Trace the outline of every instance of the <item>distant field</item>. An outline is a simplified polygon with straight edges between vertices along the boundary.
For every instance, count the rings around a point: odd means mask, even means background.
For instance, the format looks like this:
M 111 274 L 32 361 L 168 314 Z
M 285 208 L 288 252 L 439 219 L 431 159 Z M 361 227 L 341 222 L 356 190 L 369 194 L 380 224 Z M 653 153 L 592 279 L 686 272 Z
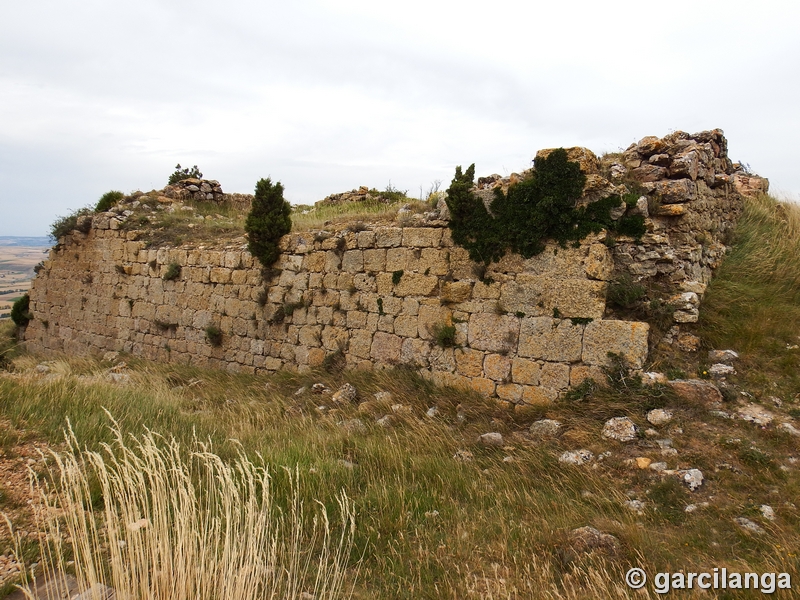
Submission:
M 40 262 L 46 258 L 45 252 L 48 247 L 42 246 L 15 245 L 9 243 L 0 243 L 0 318 L 8 318 L 13 302 L 29 290 L 31 281 L 34 275 L 34 267 Z M 21 242 L 37 241 L 42 244 L 41 239 L 35 238 L 30 240 L 23 238 Z M 4 242 L 10 238 L 4 238 L 1 242 Z

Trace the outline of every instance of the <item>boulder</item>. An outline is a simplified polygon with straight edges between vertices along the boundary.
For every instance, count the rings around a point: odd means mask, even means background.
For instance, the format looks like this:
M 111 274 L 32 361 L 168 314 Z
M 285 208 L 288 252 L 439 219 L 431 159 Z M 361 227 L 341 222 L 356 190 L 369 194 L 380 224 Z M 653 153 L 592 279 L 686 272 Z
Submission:
M 626 417 L 615 417 L 607 421 L 604 426 L 602 432 L 603 437 L 616 440 L 622 442 L 629 442 L 637 439 L 637 428 L 634 422 L 630 419 Z

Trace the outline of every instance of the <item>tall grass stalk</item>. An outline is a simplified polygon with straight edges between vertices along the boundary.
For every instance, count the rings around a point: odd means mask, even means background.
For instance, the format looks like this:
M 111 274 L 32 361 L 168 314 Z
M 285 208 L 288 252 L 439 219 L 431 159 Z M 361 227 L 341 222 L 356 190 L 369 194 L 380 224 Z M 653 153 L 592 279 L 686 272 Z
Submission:
M 278 475 L 286 479 L 285 485 L 274 486 L 272 474 L 242 454 L 228 465 L 206 444 L 196 442 L 188 452 L 176 441 L 149 432 L 137 438 L 125 438 L 117 423 L 113 424 L 114 442 L 102 445 L 102 452 L 81 451 L 71 428 L 66 437 L 66 452 L 51 452 L 45 477 L 31 478 L 41 504 L 37 517 L 45 579 L 55 595 L 66 591 L 59 574 L 67 571 L 71 559 L 81 594 L 91 589 L 90 596 L 100 598 L 98 583 L 115 588 L 117 598 L 132 599 L 300 599 L 306 594 L 325 600 L 343 597 L 345 571 L 352 547 L 355 528 L 354 506 L 343 492 L 337 496 L 340 524 L 334 529 L 321 502 L 310 522 L 299 493 L 299 471 L 287 469 Z M 24 588 L 28 598 L 35 599 L 31 586 Z M 287 489 L 283 498 L 273 490 Z M 101 509 L 91 510 L 101 502 Z

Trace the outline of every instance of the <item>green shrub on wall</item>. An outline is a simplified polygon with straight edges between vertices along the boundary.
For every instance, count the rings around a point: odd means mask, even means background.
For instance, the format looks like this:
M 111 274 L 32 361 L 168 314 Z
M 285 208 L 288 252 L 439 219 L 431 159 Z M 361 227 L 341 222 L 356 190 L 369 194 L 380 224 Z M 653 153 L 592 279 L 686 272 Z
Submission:
M 265 268 L 270 267 L 277 259 L 280 253 L 278 246 L 280 239 L 291 231 L 291 206 L 283 197 L 284 188 L 280 182 L 272 183 L 270 178 L 259 180 L 256 185 L 252 206 L 245 223 L 245 228 L 248 238 L 248 248 L 251 254 L 258 259 Z
M 25 327 L 33 317 L 29 310 L 29 306 L 30 298 L 28 294 L 26 294 L 14 301 L 10 315 L 12 320 L 18 327 Z
M 168 185 L 173 185 L 185 179 L 193 178 L 196 179 L 202 179 L 203 175 L 195 164 L 191 169 L 187 168 L 182 168 L 180 164 L 177 164 L 173 173 L 168 177 Z
M 104 212 L 109 210 L 119 202 L 125 195 L 120 191 L 112 190 L 103 195 L 98 202 L 95 208 L 95 212 Z
M 474 179 L 474 163 L 463 173 L 458 166 L 448 192 L 447 203 L 451 213 L 450 227 L 454 241 L 468 250 L 472 260 L 486 264 L 498 260 L 509 250 L 528 258 L 542 252 L 549 238 L 564 246 L 569 242 L 578 242 L 591 233 L 606 229 L 637 237 L 644 233 L 644 219 L 640 216 L 625 216 L 615 223 L 610 212 L 624 201 L 620 196 L 612 196 L 581 206 L 575 205 L 583 193 L 586 177 L 580 170 L 578 163 L 569 161 L 565 150 L 560 148 L 543 157 L 536 158 L 533 172 L 523 180 L 511 186 L 505 194 L 498 188 L 488 211 L 482 199 L 472 191 Z

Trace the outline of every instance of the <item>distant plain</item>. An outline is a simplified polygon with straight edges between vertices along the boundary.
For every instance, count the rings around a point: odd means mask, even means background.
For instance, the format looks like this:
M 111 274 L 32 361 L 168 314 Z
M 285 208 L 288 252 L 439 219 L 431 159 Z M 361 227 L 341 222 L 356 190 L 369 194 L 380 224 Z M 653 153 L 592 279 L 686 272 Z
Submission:
M 46 258 L 45 253 L 50 246 L 48 237 L 0 237 L 0 318 L 8 318 L 14 301 L 23 295 L 29 290 L 31 281 L 34 276 L 34 267 L 40 262 Z

